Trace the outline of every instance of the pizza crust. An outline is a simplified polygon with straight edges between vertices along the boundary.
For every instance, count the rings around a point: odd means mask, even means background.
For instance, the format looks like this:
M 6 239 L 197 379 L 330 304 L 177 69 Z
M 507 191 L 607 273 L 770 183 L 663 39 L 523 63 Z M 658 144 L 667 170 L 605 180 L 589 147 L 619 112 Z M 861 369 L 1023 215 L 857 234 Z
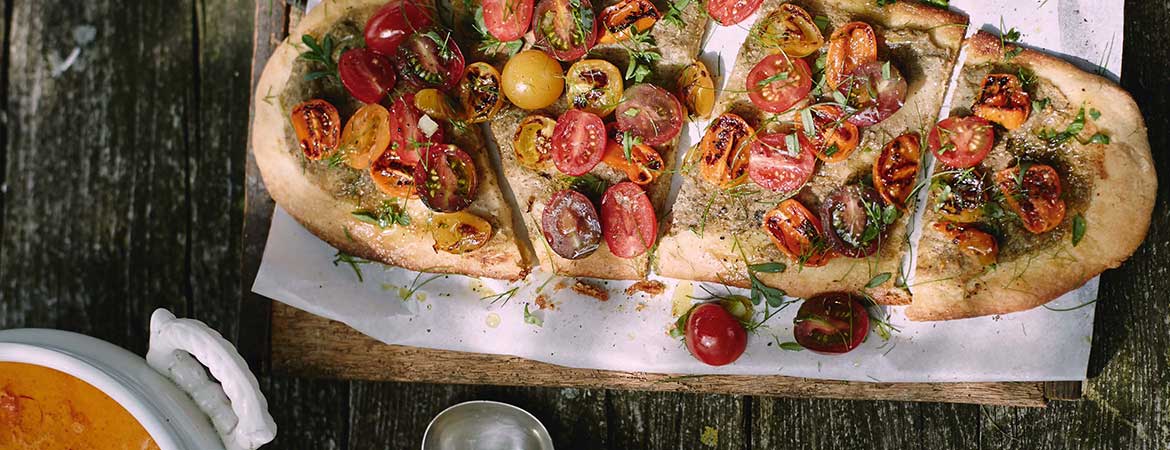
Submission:
M 1112 138 L 1105 150 L 1088 208 L 1082 213 L 1087 225 L 1084 237 L 1077 246 L 1067 245 L 1056 251 L 1042 252 L 1034 258 L 1022 258 L 1000 265 L 997 269 L 969 285 L 950 280 L 930 281 L 942 273 L 918 273 L 917 277 L 929 283 L 912 286 L 916 301 L 906 310 L 909 319 L 922 321 L 943 320 L 1016 312 L 1038 307 L 1082 285 L 1105 270 L 1117 267 L 1135 251 L 1145 238 L 1150 221 L 1157 189 L 1157 181 L 1144 121 L 1136 104 L 1129 94 L 1110 81 L 1086 72 L 1059 58 L 1025 48 L 1011 60 L 1010 65 L 1025 67 L 1060 90 L 1073 105 L 1090 105 L 1102 113 L 1093 124 Z M 980 31 L 966 43 L 969 65 L 995 63 L 1002 55 L 999 38 Z

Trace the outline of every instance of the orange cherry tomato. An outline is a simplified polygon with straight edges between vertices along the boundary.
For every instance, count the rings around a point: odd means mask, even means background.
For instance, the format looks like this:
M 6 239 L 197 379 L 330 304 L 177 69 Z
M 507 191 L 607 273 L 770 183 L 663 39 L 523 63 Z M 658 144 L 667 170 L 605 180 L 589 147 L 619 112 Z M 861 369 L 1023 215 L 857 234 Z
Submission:
M 970 224 L 963 224 L 948 222 L 934 223 L 934 228 L 948 238 L 955 245 L 959 248 L 960 252 L 976 260 L 980 265 L 987 266 L 995 263 L 998 257 L 998 245 L 994 236 L 976 228 Z
M 857 126 L 848 122 L 842 109 L 836 105 L 822 104 L 813 106 L 810 111 L 815 127 L 814 131 L 811 135 L 803 131 L 803 124 L 799 124 L 798 129 L 809 140 L 818 158 L 827 163 L 834 163 L 846 160 L 860 144 L 860 132 Z
M 602 34 L 598 41 L 599 44 L 610 44 L 629 39 L 635 34 L 644 32 L 652 27 L 661 17 L 658 10 L 650 0 L 623 0 L 602 10 L 600 16 L 600 22 L 602 29 Z
M 913 190 L 920 167 L 921 148 L 920 135 L 914 132 L 910 132 L 897 137 L 886 145 L 876 159 L 873 166 L 873 182 L 875 187 L 886 202 L 902 210 L 906 209 L 907 198 Z
M 999 124 L 1008 130 L 1013 130 L 1021 126 L 1028 118 L 1031 112 L 1032 105 L 1029 94 L 1023 89 L 1022 84 L 1016 75 L 1008 74 L 989 74 L 985 79 L 979 96 L 973 107 L 973 113 L 977 116 Z
M 828 47 L 825 72 L 826 80 L 830 89 L 835 89 L 843 82 L 858 68 L 869 63 L 877 61 L 877 41 L 874 31 L 871 26 L 863 22 L 852 22 L 842 26 L 833 32 L 830 38 Z
M 499 71 L 489 64 L 482 62 L 477 62 L 468 66 L 459 85 L 459 96 L 461 103 L 465 108 L 464 115 L 469 123 L 481 123 L 492 120 L 504 105 L 504 98 L 501 92 L 501 77 Z
M 699 145 L 699 164 L 702 177 L 711 183 L 723 188 L 734 187 L 746 181 L 749 174 L 750 145 L 755 135 L 753 128 L 741 117 L 732 113 L 725 113 L 711 122 Z
M 1026 168 L 1021 178 L 1021 166 L 1009 168 L 996 173 L 996 181 L 1009 207 L 1018 215 L 1026 229 L 1035 234 L 1047 232 L 1057 227 L 1063 220 L 1066 214 L 1066 205 L 1061 197 L 1062 187 L 1059 175 L 1053 167 L 1041 164 L 1025 164 Z
M 782 202 L 775 208 L 766 213 L 763 220 L 762 228 L 769 236 L 778 249 L 789 257 L 805 266 L 815 267 L 825 265 L 834 255 L 829 249 L 823 237 L 822 226 L 820 220 L 802 204 L 798 200 L 790 198 Z
M 354 169 L 363 170 L 369 167 L 372 159 L 382 153 L 390 145 L 390 127 L 388 110 L 379 104 L 367 104 L 358 110 L 345 126 L 341 136 L 341 144 L 340 148 L 344 155 L 346 164 Z
M 326 100 L 314 99 L 299 104 L 293 108 L 291 115 L 292 124 L 305 157 L 311 160 L 320 160 L 330 156 L 337 150 L 339 146 L 342 125 L 337 109 Z
M 626 173 L 627 177 L 636 184 L 645 185 L 650 183 L 661 175 L 665 168 L 665 163 L 659 154 L 654 148 L 639 142 L 635 143 L 635 138 L 630 134 L 619 132 L 611 123 L 610 130 L 610 137 L 607 141 L 607 146 L 602 161 L 609 166 Z M 628 158 L 626 152 L 626 135 L 630 136 L 629 151 Z
M 765 45 L 778 48 L 789 56 L 795 58 L 802 58 L 811 54 L 822 47 L 824 43 L 824 37 L 810 14 L 804 9 L 792 3 L 785 3 L 764 18 L 755 30 Z
M 410 198 L 418 196 L 415 188 L 413 172 L 414 168 L 400 159 L 395 151 L 388 149 L 372 160 L 369 168 L 370 176 L 379 190 L 388 195 L 400 198 Z

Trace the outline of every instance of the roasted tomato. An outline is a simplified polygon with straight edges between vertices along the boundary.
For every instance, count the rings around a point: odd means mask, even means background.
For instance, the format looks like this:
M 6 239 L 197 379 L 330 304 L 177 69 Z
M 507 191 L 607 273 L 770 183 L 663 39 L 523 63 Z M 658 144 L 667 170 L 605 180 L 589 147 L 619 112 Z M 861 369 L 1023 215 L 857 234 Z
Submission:
M 548 165 L 547 161 L 551 158 L 552 146 L 552 141 L 557 121 L 541 115 L 530 115 L 522 121 L 513 138 L 513 148 L 517 159 L 521 165 L 532 170 L 543 171 Z
M 500 73 L 492 65 L 482 62 L 476 62 L 467 67 L 459 87 L 460 101 L 464 108 L 464 115 L 469 123 L 481 123 L 492 119 L 499 111 L 503 107 L 504 101 L 501 91 Z
M 747 341 L 747 331 L 739 320 L 718 303 L 703 303 L 695 306 L 689 311 L 685 323 L 685 342 L 690 353 L 701 362 L 713 366 L 720 366 L 732 363 L 738 359 L 746 349 Z
M 941 216 L 948 220 L 956 222 L 976 222 L 982 217 L 984 208 L 989 198 L 989 190 L 984 177 L 981 173 L 973 170 L 969 172 L 963 172 L 953 175 L 939 177 L 936 182 L 942 187 L 939 195 L 937 209 Z
M 370 166 L 372 159 L 378 156 L 389 147 L 391 139 L 390 132 L 389 112 L 379 104 L 367 104 L 361 108 L 352 116 L 342 132 L 340 150 L 344 154 L 346 164 L 354 169 L 363 170 Z
M 913 190 L 916 182 L 920 166 L 921 150 L 920 137 L 918 133 L 911 132 L 901 135 L 887 143 L 875 161 L 873 167 L 873 180 L 874 186 L 886 202 L 902 210 L 906 209 L 907 198 Z
M 977 116 L 957 117 L 946 118 L 937 124 L 931 131 L 928 137 L 928 144 L 932 152 L 938 160 L 950 167 L 962 169 L 975 166 L 985 158 L 993 147 L 995 135 L 993 126 L 986 120 Z
M 757 35 L 766 46 L 778 48 L 790 57 L 795 58 L 802 58 L 811 54 L 821 48 L 824 44 L 824 38 L 821 31 L 807 11 L 793 3 L 785 3 L 766 17 L 756 29 Z
M 412 0 L 391 0 L 377 11 L 367 22 L 364 32 L 365 41 L 368 48 L 373 51 L 382 55 L 389 56 L 395 55 L 399 45 L 415 32 L 426 29 L 433 24 L 433 13 L 423 2 Z
M 607 142 L 605 126 L 600 117 L 594 114 L 574 109 L 565 112 L 557 121 L 552 140 L 552 158 L 557 168 L 562 172 L 571 176 L 581 176 L 593 169 L 603 158 Z
M 491 238 L 493 234 L 493 227 L 488 221 L 470 212 L 460 211 L 461 212 L 435 214 L 431 220 L 431 235 L 435 242 L 433 247 L 435 251 L 441 251 L 453 254 L 462 254 L 482 248 Z
M 714 81 L 705 64 L 701 60 L 697 60 L 682 70 L 677 81 L 679 98 L 694 117 L 706 118 L 711 115 L 715 100 L 715 90 Z
M 414 171 L 414 180 L 420 198 L 426 206 L 435 211 L 442 212 L 455 212 L 466 208 L 475 200 L 478 186 L 478 178 L 476 166 L 468 154 L 455 145 L 433 145 L 426 149 Z
M 871 188 L 860 185 L 851 185 L 838 188 L 827 196 L 821 205 L 821 221 L 825 228 L 825 234 L 830 245 L 839 253 L 848 257 L 861 258 L 871 255 L 879 250 L 880 243 L 885 234 L 888 225 L 883 219 L 881 198 L 879 194 Z
M 657 236 L 657 220 L 653 205 L 641 186 L 631 182 L 621 182 L 607 189 L 601 201 L 601 218 L 603 234 L 611 253 L 622 258 L 632 258 L 643 254 L 653 246 Z
M 747 179 L 749 170 L 750 146 L 755 134 L 753 128 L 740 116 L 730 113 L 725 113 L 711 122 L 698 147 L 698 164 L 703 178 L 713 184 L 722 188 L 731 188 L 743 183 Z
M 501 42 L 513 41 L 522 38 L 531 25 L 534 6 L 534 0 L 482 0 L 482 7 L 484 24 L 491 35 Z
M 625 91 L 623 99 L 615 110 L 616 123 L 621 131 L 628 131 L 641 138 L 644 144 L 655 146 L 667 144 L 681 132 L 685 115 L 682 105 L 674 96 L 664 89 L 650 84 L 638 84 Z
M 709 16 L 721 25 L 728 26 L 736 25 L 744 20 L 758 9 L 764 0 L 706 0 L 706 9 Z
M 812 132 L 804 129 L 803 123 L 799 124 L 798 129 L 808 140 L 819 159 L 828 163 L 834 163 L 844 161 L 850 156 L 860 143 L 860 131 L 857 126 L 847 121 L 843 110 L 836 105 L 821 104 L 810 107 L 810 112 L 815 128 Z
M 536 9 L 533 26 L 537 46 L 548 51 L 560 61 L 572 61 L 584 56 L 596 43 L 598 23 L 595 19 L 595 10 L 590 0 L 541 0 Z
M 825 265 L 833 256 L 823 236 L 822 226 L 820 220 L 802 204 L 798 200 L 790 198 L 782 202 L 775 208 L 766 213 L 763 219 L 762 228 L 769 236 L 778 249 L 790 258 L 805 266 L 816 267 Z
M 432 88 L 450 89 L 460 81 L 465 65 L 464 58 L 450 31 L 435 28 L 424 32 L 417 32 L 409 36 L 398 48 L 395 60 L 399 75 L 411 85 L 417 88 Z
M 434 119 L 443 120 L 462 120 L 463 116 L 462 112 L 457 112 L 456 105 L 449 96 L 440 90 L 431 88 L 421 90 L 414 95 L 414 105 L 418 110 Z
M 934 228 L 948 238 L 952 244 L 957 246 L 961 253 L 970 257 L 983 267 L 996 263 L 998 256 L 998 245 L 994 236 L 977 228 L 971 224 L 963 224 L 947 222 L 934 223 Z
M 765 111 L 779 114 L 786 111 L 807 98 L 812 86 L 812 80 L 811 71 L 807 63 L 801 59 L 793 59 L 782 53 L 776 53 L 768 56 L 759 62 L 749 73 L 746 80 L 746 89 L 753 104 Z
M 1057 227 L 1066 216 L 1066 204 L 1061 197 L 1062 187 L 1059 175 L 1053 167 L 1042 164 L 1029 164 L 1025 163 L 1020 166 L 1010 168 L 997 172 L 995 176 L 996 182 L 1008 205 L 1019 217 L 1025 228 L 1035 234 L 1047 232 Z M 1021 177 L 1021 166 L 1025 168 Z
M 864 64 L 856 69 L 837 89 L 845 95 L 848 105 L 856 110 L 847 118 L 849 122 L 861 127 L 870 126 L 885 120 L 901 109 L 907 93 L 908 85 L 898 69 L 889 62 L 874 61 Z
M 982 89 L 972 109 L 975 115 L 999 124 L 1009 131 L 1020 127 L 1028 118 L 1031 112 L 1032 105 L 1029 94 L 1025 91 L 1018 77 L 1011 74 L 989 74 L 983 82 Z
M 557 255 L 570 260 L 580 259 L 590 255 L 599 247 L 602 236 L 602 230 L 597 211 L 591 201 L 581 193 L 571 190 L 564 190 L 556 193 L 551 197 L 543 212 L 541 224 L 542 233 L 549 246 Z
M 417 195 L 414 183 L 414 166 L 407 164 L 400 159 L 396 152 L 387 149 L 371 162 L 369 169 L 370 176 L 377 188 L 384 193 L 393 197 L 402 198 L 411 198 Z
M 652 27 L 661 17 L 658 10 L 650 0 L 622 0 L 602 10 L 600 17 L 600 21 L 603 33 L 597 42 L 604 44 L 609 44 L 628 39 L 635 34 L 644 32 Z
M 629 133 L 617 131 L 615 126 L 611 128 L 606 150 L 602 161 L 611 167 L 624 172 L 630 180 L 639 185 L 646 185 L 661 176 L 665 168 L 665 163 L 657 151 L 653 148 L 640 142 Z
M 395 101 L 390 107 L 391 148 L 402 162 L 412 167 L 419 161 L 421 152 L 431 144 L 440 144 L 445 142 L 443 128 L 433 121 L 429 119 L 415 106 L 416 98 L 413 94 L 406 94 Z M 424 122 L 432 126 L 423 126 Z
M 365 48 L 354 48 L 343 53 L 338 62 L 339 77 L 343 85 L 351 96 L 365 103 L 377 103 L 384 99 L 387 93 L 394 89 L 396 80 L 393 64 L 389 59 Z
M 812 177 L 817 159 L 810 145 L 801 133 L 774 133 L 758 135 L 751 148 L 749 163 L 749 176 L 757 185 L 775 192 L 790 193 L 796 192 Z M 796 139 L 797 145 L 790 147 L 790 139 Z
M 617 106 L 620 102 L 624 91 L 624 85 L 621 73 L 617 67 L 607 61 L 599 59 L 581 60 L 572 65 L 565 75 L 565 83 L 568 93 L 568 100 L 571 107 L 592 113 L 602 117 L 609 115 Z
M 816 352 L 833 354 L 846 353 L 860 345 L 865 339 L 869 331 L 869 316 L 864 306 L 857 297 L 851 294 L 838 292 L 821 294 L 805 300 L 794 319 L 795 340 L 803 347 Z
M 873 28 L 863 22 L 853 22 L 844 25 L 833 32 L 830 38 L 827 53 L 825 72 L 826 81 L 830 89 L 835 89 L 859 68 L 869 63 L 877 61 L 877 41 Z
M 312 160 L 319 160 L 331 156 L 338 148 L 342 129 L 342 125 L 337 109 L 327 101 L 314 99 L 299 104 L 293 108 L 291 115 L 292 124 L 303 153 L 306 158 Z

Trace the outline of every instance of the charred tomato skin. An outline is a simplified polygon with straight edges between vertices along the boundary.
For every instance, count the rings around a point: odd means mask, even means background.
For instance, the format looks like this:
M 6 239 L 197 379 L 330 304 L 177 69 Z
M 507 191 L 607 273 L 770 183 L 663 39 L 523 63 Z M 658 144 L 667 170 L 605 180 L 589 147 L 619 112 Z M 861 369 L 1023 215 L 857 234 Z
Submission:
M 320 160 L 330 156 L 337 151 L 343 127 L 336 107 L 324 100 L 314 99 L 298 104 L 293 108 L 290 118 L 303 154 L 308 160 Z

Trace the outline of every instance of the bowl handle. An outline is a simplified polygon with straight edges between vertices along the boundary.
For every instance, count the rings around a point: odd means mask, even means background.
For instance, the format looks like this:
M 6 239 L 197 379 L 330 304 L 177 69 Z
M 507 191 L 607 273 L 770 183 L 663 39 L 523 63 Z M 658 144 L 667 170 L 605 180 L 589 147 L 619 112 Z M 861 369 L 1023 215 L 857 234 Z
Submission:
M 170 379 L 191 397 L 203 412 L 209 416 L 227 450 L 254 450 L 274 439 L 277 427 L 268 411 L 267 401 L 259 388 L 257 380 L 232 344 L 202 322 L 190 319 L 178 319 L 166 309 L 157 309 L 151 317 L 149 349 L 146 358 L 150 366 Z M 208 378 L 202 366 L 206 366 L 215 380 Z

